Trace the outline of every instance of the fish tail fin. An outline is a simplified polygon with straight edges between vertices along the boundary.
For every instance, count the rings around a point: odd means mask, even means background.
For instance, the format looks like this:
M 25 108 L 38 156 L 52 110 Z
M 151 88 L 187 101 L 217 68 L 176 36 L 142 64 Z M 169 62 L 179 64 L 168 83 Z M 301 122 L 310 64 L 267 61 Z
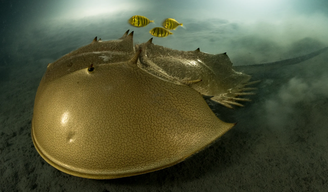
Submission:
M 150 20 L 150 23 L 154 23 L 154 20 Z
M 183 26 L 183 23 L 178 24 L 181 26 Z

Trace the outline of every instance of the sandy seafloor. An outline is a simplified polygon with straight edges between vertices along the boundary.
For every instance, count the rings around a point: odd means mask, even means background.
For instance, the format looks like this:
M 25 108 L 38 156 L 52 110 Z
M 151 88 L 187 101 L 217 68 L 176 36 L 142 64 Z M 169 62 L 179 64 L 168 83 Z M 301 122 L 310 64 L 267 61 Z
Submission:
M 268 71 L 263 71 L 253 75 L 254 80 L 259 79 L 263 80 L 258 85 L 257 94 L 249 97 L 253 102 L 245 103 L 245 107 L 232 109 L 228 109 L 212 102 L 207 102 L 220 119 L 230 122 L 237 122 L 237 125 L 224 135 L 214 144 L 183 162 L 163 170 L 132 177 L 109 180 L 94 180 L 81 178 L 62 173 L 51 166 L 42 159 L 34 148 L 31 137 L 31 123 L 35 93 L 48 63 L 54 61 L 66 53 L 90 42 L 97 35 L 96 30 L 108 39 L 119 38 L 127 28 L 103 29 L 99 28 L 95 25 L 85 25 L 83 30 L 74 29 L 66 24 L 50 33 L 51 29 L 35 30 L 25 36 L 18 34 L 12 34 L 12 40 L 16 45 L 15 49 L 11 49 L 12 54 L 1 55 L 7 62 L 1 66 L 0 80 L 0 191 L 48 191 L 52 192 L 65 191 L 220 191 L 326 191 L 328 187 L 328 73 L 328 50 L 308 60 L 297 64 Z M 268 49 L 279 49 L 279 47 L 269 47 L 270 43 L 263 44 L 251 58 L 269 58 L 263 62 L 268 62 L 300 56 L 325 47 L 309 37 L 299 40 L 306 49 L 294 50 L 293 54 L 283 49 L 282 58 L 275 55 L 268 55 Z M 238 47 L 229 47 L 228 54 L 232 60 L 240 63 L 245 55 L 239 53 Z M 178 49 L 179 45 L 171 46 L 163 40 L 154 39 L 154 43 L 160 42 L 167 47 Z M 213 46 L 217 46 L 220 41 L 206 41 Z M 151 37 L 148 33 L 145 38 L 138 39 L 139 43 Z M 224 52 L 222 46 L 212 53 Z M 254 61 L 248 58 L 248 65 Z M 8 35 L 7 45 L 11 44 Z M 136 32 L 136 39 L 140 33 Z M 261 64 L 261 59 L 256 61 Z M 88 27 L 91 31 L 85 31 Z

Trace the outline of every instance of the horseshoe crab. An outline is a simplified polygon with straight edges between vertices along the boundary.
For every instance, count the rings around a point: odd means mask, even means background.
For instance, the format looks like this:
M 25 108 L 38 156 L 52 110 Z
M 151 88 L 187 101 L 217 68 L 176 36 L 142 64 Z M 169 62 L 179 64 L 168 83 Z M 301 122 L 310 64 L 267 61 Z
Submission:
M 213 96 L 213 100 L 228 107 L 232 105 L 242 105 L 236 101 L 247 101 L 247 98 L 240 98 L 236 96 L 253 94 L 245 91 L 253 89 L 248 87 L 250 76 L 232 69 L 232 65 L 227 54 L 212 55 L 203 53 L 199 50 L 186 52 L 173 50 L 152 44 L 151 40 L 144 44 L 133 46 L 133 34 L 127 31 L 119 40 L 103 41 L 94 39 L 92 43 L 69 53 L 49 65 L 39 85 L 35 99 L 31 135 L 35 148 L 44 160 L 57 169 L 71 175 L 87 178 L 98 179 L 110 179 L 142 174 L 165 168 L 178 163 L 203 149 L 232 128 L 235 124 L 221 121 L 211 110 L 201 95 L 208 95 Z

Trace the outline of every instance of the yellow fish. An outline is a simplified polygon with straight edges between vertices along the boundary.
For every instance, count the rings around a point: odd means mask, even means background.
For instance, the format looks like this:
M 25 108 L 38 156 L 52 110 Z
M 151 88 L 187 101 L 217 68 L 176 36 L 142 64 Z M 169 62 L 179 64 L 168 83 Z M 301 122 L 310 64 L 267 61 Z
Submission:
M 174 34 L 172 33 L 168 30 L 164 28 L 160 27 L 156 27 L 154 28 L 149 31 L 151 35 L 158 37 L 165 37 L 169 35 Z
M 179 26 L 184 26 L 182 25 L 184 24 L 180 23 L 174 19 L 172 18 L 167 18 L 167 19 L 163 21 L 162 26 L 167 29 L 172 30 L 172 29 L 174 30 Z
M 136 27 L 144 27 L 148 25 L 150 23 L 154 22 L 153 20 L 149 20 L 149 19 L 143 16 L 137 15 L 133 16 L 127 21 L 130 23 L 130 24 Z

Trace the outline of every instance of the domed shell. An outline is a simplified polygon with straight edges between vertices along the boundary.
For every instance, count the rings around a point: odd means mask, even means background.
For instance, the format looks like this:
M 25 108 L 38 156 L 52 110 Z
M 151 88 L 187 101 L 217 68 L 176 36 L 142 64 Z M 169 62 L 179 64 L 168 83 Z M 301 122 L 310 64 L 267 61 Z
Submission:
M 224 122 L 218 119 L 205 102 L 201 94 L 186 85 L 180 85 L 163 80 L 141 69 L 137 65 L 139 52 L 135 54 L 131 51 L 125 51 L 125 61 L 117 59 L 106 61 L 98 59 L 107 54 L 114 58 L 123 53 L 115 50 L 115 46 L 110 49 L 89 50 L 84 52 L 78 50 L 67 55 L 50 65 L 41 81 L 36 96 L 32 124 L 32 137 L 34 145 L 39 153 L 49 164 L 66 173 L 80 177 L 96 179 L 108 179 L 131 176 L 159 170 L 173 165 L 201 150 L 229 130 L 234 124 Z M 92 65 L 81 58 L 84 54 L 89 54 L 87 58 L 94 57 Z M 130 37 L 125 35 L 118 43 L 127 42 Z M 103 47 L 105 42 L 97 41 L 93 43 Z

